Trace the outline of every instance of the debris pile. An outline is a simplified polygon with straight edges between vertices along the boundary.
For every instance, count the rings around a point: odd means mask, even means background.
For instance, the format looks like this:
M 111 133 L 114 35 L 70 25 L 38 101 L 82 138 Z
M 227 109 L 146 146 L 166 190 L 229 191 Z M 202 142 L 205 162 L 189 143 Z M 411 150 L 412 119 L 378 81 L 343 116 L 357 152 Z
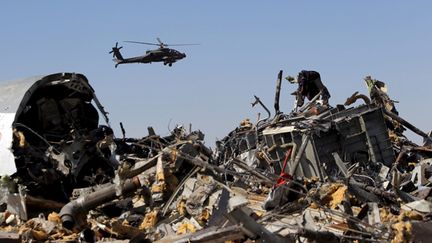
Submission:
M 0 114 L 11 125 L 2 127 L 2 133 L 10 129 L 10 146 L 16 171 L 2 177 L 0 182 L 1 224 L 0 239 L 12 242 L 29 241 L 68 241 L 93 242 L 97 241 L 170 242 L 371 242 L 426 242 L 431 235 L 432 189 L 432 149 L 430 136 L 399 116 L 394 101 L 387 95 L 384 83 L 367 76 L 365 80 L 369 90 L 369 96 L 354 93 L 344 104 L 333 107 L 329 104 L 330 93 L 321 81 L 319 73 L 312 71 L 302 71 L 297 78 L 286 77 L 292 83 L 298 83 L 295 109 L 287 115 L 278 110 L 283 72 L 278 74 L 274 116 L 256 95 L 252 106 L 260 104 L 269 116 L 254 123 L 247 119 L 225 137 L 217 142 L 214 150 L 204 145 L 204 133 L 178 126 L 167 136 L 160 136 L 149 126 L 147 136 L 140 138 L 126 138 L 122 123 L 123 138 L 116 138 L 111 130 L 106 113 L 83 75 L 66 73 L 39 78 L 25 89 L 16 106 L 8 106 L 12 112 Z M 425 144 L 418 145 L 406 138 L 403 133 L 407 128 L 424 138 Z M 105 118 L 107 125 L 100 125 L 97 109 Z M 364 104 L 353 106 L 360 98 Z M 2 157 L 2 163 L 6 163 L 7 154 Z M 7 86 L 10 94 L 13 86 Z

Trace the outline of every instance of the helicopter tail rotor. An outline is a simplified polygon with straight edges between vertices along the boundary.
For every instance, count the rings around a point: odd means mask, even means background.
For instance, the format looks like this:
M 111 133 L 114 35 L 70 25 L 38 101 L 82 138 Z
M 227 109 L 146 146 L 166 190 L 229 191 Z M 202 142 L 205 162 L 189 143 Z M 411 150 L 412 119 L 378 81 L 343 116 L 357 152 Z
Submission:
M 112 47 L 112 50 L 108 53 L 110 54 L 112 53 L 113 54 L 113 58 L 114 58 L 118 55 L 116 54 L 121 52 L 118 51 L 124 47 L 120 46 L 122 47 L 118 47 L 118 43 L 117 41 L 115 47 Z
M 119 50 L 123 48 L 122 46 L 120 47 L 118 47 L 118 43 L 117 41 L 115 47 L 112 47 L 112 50 L 108 53 L 110 54 L 112 53 L 113 54 L 113 58 L 115 58 L 117 60 L 123 60 L 123 58 Z

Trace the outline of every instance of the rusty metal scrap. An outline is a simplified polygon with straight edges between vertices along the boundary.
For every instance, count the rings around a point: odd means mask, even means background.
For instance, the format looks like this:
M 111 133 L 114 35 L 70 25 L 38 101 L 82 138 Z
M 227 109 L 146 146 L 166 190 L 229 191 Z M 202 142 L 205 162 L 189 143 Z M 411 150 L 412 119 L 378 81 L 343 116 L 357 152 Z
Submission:
M 398 114 L 395 103 L 386 92 L 385 83 L 366 76 L 370 98 L 357 92 L 347 99 L 345 105 L 332 106 L 319 100 L 320 92 L 303 105 L 286 114 L 280 111 L 279 101 L 282 72 L 279 72 L 277 83 L 274 118 L 256 95 L 253 105 L 260 104 L 270 116 L 252 123 L 248 118 L 244 120 L 212 149 L 204 144 L 204 133 L 178 126 L 167 136 L 159 136 L 152 127 L 148 127 L 148 135 L 141 138 L 127 138 L 124 123 L 120 123 L 122 138 L 115 138 L 106 114 L 84 75 L 68 73 L 39 77 L 25 88 L 35 92 L 22 95 L 10 131 L 16 172 L 0 179 L 0 205 L 3 210 L 0 214 L 0 239 L 12 242 L 29 241 L 83 241 L 87 242 L 125 240 L 151 242 L 374 242 L 394 242 L 425 241 L 432 234 L 428 227 L 432 210 L 432 156 L 431 137 Z M 404 129 L 410 129 L 425 139 L 425 145 L 418 145 L 403 136 Z M 108 125 L 100 125 L 98 117 L 82 115 L 97 109 L 105 116 Z M 353 106 L 357 99 L 363 99 L 365 104 Z M 95 100 L 96 108 L 89 102 Z

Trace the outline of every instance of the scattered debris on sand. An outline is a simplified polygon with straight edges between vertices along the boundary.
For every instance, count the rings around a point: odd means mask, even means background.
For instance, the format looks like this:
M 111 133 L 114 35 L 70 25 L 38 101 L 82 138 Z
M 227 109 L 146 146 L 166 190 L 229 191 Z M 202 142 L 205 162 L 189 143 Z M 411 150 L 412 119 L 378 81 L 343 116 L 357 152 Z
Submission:
M 330 94 L 317 71 L 301 71 L 297 78 L 287 77 L 289 82 L 298 84 L 295 109 L 287 115 L 279 110 L 279 99 L 282 80 L 282 70 L 278 75 L 273 115 L 256 95 L 252 106 L 260 105 L 269 115 L 253 124 L 248 118 L 217 143 L 213 150 L 205 145 L 203 132 L 178 126 L 167 136 L 159 136 L 152 127 L 147 127 L 148 135 L 141 138 L 127 138 L 122 124 L 123 137 L 117 138 L 110 127 L 107 114 L 85 76 L 81 74 L 61 73 L 0 85 L 2 111 L 0 118 L 1 145 L 0 216 L 0 241 L 11 242 L 277 242 L 427 242 L 431 234 L 432 193 L 432 146 L 430 134 L 420 130 L 398 113 L 394 101 L 387 95 L 385 83 L 369 76 L 365 78 L 369 93 L 348 95 L 346 103 L 334 106 L 329 105 Z M 404 134 L 406 128 L 424 138 L 424 144 L 419 145 L 409 140 Z M 99 116 L 103 117 L 105 125 L 99 124 Z

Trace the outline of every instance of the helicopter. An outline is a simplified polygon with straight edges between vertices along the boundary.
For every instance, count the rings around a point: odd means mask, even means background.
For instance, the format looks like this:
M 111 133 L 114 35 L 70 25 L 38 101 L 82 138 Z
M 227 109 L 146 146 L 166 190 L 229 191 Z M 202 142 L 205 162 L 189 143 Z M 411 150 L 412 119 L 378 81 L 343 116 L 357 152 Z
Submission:
M 186 57 L 186 54 L 170 48 L 166 48 L 169 46 L 179 46 L 196 45 L 200 44 L 166 44 L 162 42 L 159 38 L 156 38 L 159 43 L 153 43 L 134 41 L 124 41 L 124 42 L 140 44 L 151 45 L 155 45 L 160 47 L 158 49 L 150 50 L 146 51 L 145 55 L 127 58 L 123 58 L 122 54 L 120 53 L 120 49 L 124 47 L 118 47 L 118 41 L 109 53 L 113 55 L 113 59 L 116 63 L 115 65 L 116 69 L 119 64 L 132 63 L 144 63 L 161 62 L 165 65 L 167 65 L 171 67 L 173 63 Z

